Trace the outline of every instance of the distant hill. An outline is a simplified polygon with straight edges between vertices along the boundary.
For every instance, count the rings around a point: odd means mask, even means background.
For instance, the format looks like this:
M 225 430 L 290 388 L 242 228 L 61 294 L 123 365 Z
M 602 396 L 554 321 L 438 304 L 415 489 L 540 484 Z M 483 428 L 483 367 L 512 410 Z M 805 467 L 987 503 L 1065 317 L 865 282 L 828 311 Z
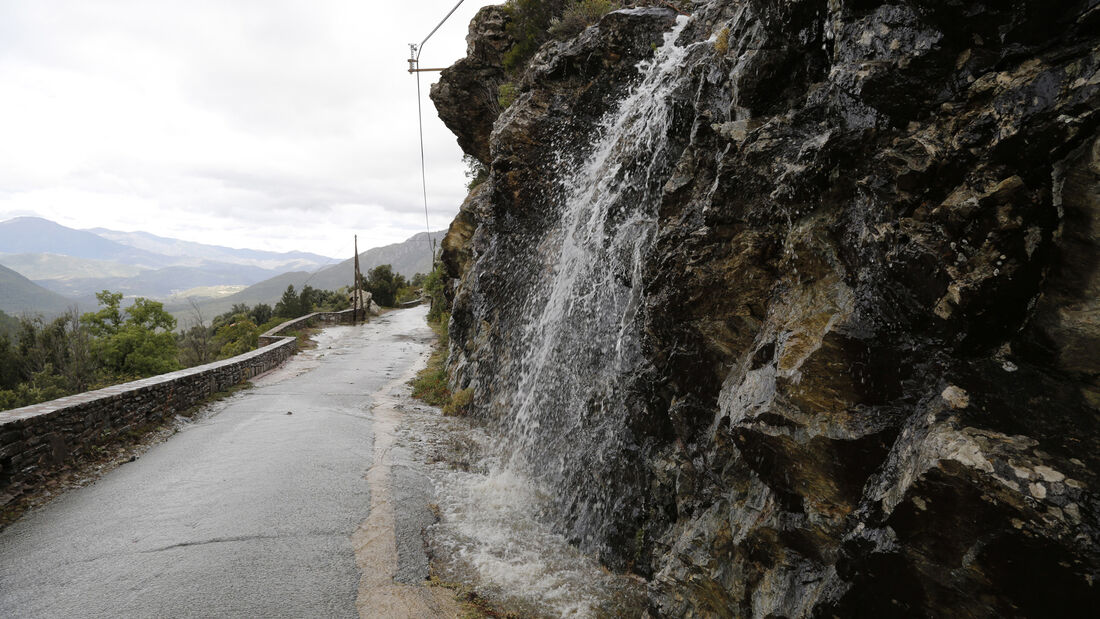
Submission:
M 336 259 L 305 252 L 273 252 L 222 247 L 173 239 L 142 232 L 121 232 L 104 229 L 76 230 L 38 217 L 23 217 L 0 222 L 0 263 L 53 292 L 76 298 L 92 298 L 95 292 L 106 289 L 121 292 L 130 297 L 166 298 L 188 290 L 228 286 L 248 286 L 290 271 L 312 271 L 337 263 Z
M 312 273 L 301 271 L 281 274 L 253 285 L 238 293 L 217 299 L 205 301 L 196 300 L 205 320 L 209 321 L 213 317 L 230 310 L 234 304 L 255 305 L 259 303 L 275 304 L 289 285 L 293 285 L 298 291 L 306 284 L 321 290 L 335 290 L 352 284 L 354 267 L 353 259 L 348 259 L 338 264 L 327 267 Z M 397 273 L 410 277 L 417 273 L 429 273 L 432 265 L 428 233 L 424 232 L 413 236 L 404 242 L 371 249 L 359 254 L 361 271 L 365 274 L 371 269 L 382 264 L 390 264 Z M 182 322 L 191 318 L 192 310 L 188 302 L 178 302 L 165 307 Z M 437 248 L 446 231 L 431 232 Z
M 78 304 L 86 311 L 94 308 L 94 299 L 90 306 L 85 302 L 79 302 L 43 288 L 20 274 L 4 266 L 0 266 L 0 311 L 16 316 L 25 313 L 40 313 L 47 316 L 51 316 L 63 313 L 71 306 Z
M 123 232 L 104 229 L 76 230 L 39 217 L 21 217 L 0 222 L 0 252 L 7 254 L 50 254 L 121 263 L 131 266 L 156 268 L 172 266 L 201 266 L 213 263 L 234 264 L 281 271 L 300 269 L 309 270 L 335 263 L 336 259 L 305 252 L 278 252 L 222 247 L 162 237 L 143 232 Z
M 33 217 L 21 217 L 0 222 L 0 252 L 11 254 L 49 253 L 98 260 L 106 260 L 125 264 L 155 268 L 173 265 L 171 258 L 131 247 L 104 238 L 90 232 L 65 227 L 45 219 Z
M 270 270 L 311 270 L 324 265 L 335 263 L 337 259 L 306 252 L 276 252 L 248 249 L 238 249 L 199 243 L 163 237 L 144 232 L 127 232 L 115 231 L 102 228 L 95 228 L 87 231 L 109 240 L 138 249 L 162 255 L 201 262 L 205 261 L 252 266 Z
M 223 285 L 250 285 L 279 274 L 279 270 L 262 269 L 257 267 L 214 263 L 202 266 L 175 266 L 141 272 L 131 277 L 117 277 L 39 280 L 35 282 L 43 287 L 67 296 L 90 296 L 102 290 L 121 292 L 127 296 L 141 296 L 158 299 L 171 296 L 192 288 Z
M 105 260 L 100 260 L 48 253 L 26 253 L 24 254 L 0 254 L 0 264 L 9 268 L 34 281 L 61 279 L 66 280 L 88 278 L 119 277 L 133 277 L 149 268 Z

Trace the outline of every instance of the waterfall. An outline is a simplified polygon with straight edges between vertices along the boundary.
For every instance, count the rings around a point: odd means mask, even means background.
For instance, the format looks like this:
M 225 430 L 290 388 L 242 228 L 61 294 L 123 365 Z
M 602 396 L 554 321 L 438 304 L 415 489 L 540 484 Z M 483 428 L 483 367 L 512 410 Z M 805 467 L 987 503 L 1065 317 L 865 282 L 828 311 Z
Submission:
M 504 420 L 504 440 L 510 454 L 504 465 L 537 480 L 554 500 L 558 517 L 563 518 L 570 539 L 597 551 L 611 512 L 633 507 L 613 503 L 626 497 L 610 492 L 605 482 L 630 485 L 630 480 L 616 479 L 615 467 L 631 466 L 614 457 L 637 444 L 624 419 L 623 379 L 643 366 L 637 317 L 642 303 L 643 268 L 654 241 L 657 212 L 668 170 L 679 154 L 669 144 L 675 91 L 684 83 L 686 59 L 691 48 L 675 43 L 690 19 L 681 16 L 651 59 L 639 64 L 640 81 L 600 123 L 593 146 L 575 162 L 560 161 L 560 203 L 556 226 L 540 242 L 545 260 L 542 278 L 533 285 L 523 315 L 529 317 L 521 338 L 521 355 L 501 391 L 509 392 L 512 411 Z
M 705 41 L 682 46 L 676 42 L 691 20 L 681 16 L 650 59 L 637 65 L 639 77 L 627 94 L 598 123 L 590 144 L 560 144 L 551 174 L 557 185 L 547 218 L 549 228 L 523 233 L 524 262 L 517 265 L 509 252 L 500 265 L 525 296 L 508 309 L 510 351 L 493 359 L 489 408 L 497 412 L 491 434 L 472 428 L 462 440 L 481 455 L 461 460 L 476 462 L 467 469 L 439 471 L 441 521 L 434 529 L 432 541 L 443 577 L 470 582 L 514 603 L 535 599 L 558 616 L 638 616 L 646 597 L 636 581 L 606 571 L 591 557 L 613 548 L 630 553 L 648 478 L 638 467 L 640 442 L 627 420 L 632 402 L 631 379 L 646 368 L 639 323 L 644 301 L 644 268 L 654 244 L 662 190 L 687 140 L 682 124 L 675 126 L 677 104 L 682 104 L 690 77 L 691 53 Z

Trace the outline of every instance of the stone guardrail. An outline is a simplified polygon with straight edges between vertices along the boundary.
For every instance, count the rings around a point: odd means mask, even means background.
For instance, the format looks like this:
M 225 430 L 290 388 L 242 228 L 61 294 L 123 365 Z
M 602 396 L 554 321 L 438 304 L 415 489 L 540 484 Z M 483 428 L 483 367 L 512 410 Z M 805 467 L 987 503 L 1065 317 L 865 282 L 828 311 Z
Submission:
M 351 322 L 351 309 L 338 312 L 317 312 L 284 323 L 261 335 L 258 349 L 227 359 L 170 373 L 82 393 L 30 406 L 0 412 L 0 508 L 34 487 L 47 471 L 88 452 L 91 447 L 108 442 L 151 423 L 160 422 L 205 400 L 214 394 L 278 367 L 297 351 L 297 337 L 277 335 L 319 322 L 330 323 Z

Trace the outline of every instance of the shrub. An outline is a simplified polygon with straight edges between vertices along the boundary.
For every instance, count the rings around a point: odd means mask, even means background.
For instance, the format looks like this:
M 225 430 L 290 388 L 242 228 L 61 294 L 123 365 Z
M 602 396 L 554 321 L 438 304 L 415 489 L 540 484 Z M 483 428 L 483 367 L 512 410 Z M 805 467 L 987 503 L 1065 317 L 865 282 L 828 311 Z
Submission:
M 574 0 L 562 13 L 560 17 L 552 18 L 550 24 L 549 32 L 554 38 L 563 39 L 570 38 L 577 35 L 589 26 L 597 22 L 603 16 L 619 7 L 619 3 L 608 0 Z
M 258 338 L 261 333 L 260 329 L 247 314 L 241 313 L 235 316 L 232 322 L 221 327 L 216 332 L 214 338 L 220 347 L 218 357 L 223 360 L 255 349 L 258 344 Z
M 451 398 L 451 394 L 446 373 L 442 363 L 432 364 L 418 375 L 412 382 L 413 390 L 412 396 L 434 406 L 446 406 Z
M 260 334 L 265 333 L 291 319 L 280 316 L 274 316 L 266 322 L 259 326 L 259 330 Z
M 729 49 L 729 43 L 730 29 L 725 26 L 717 35 L 714 46 L 715 50 L 719 55 L 723 55 L 727 53 Z
M 465 175 L 467 180 L 467 190 L 471 191 L 476 187 L 488 179 L 489 173 L 487 166 L 471 155 L 467 154 L 463 156 L 463 160 L 466 165 Z M 416 281 L 416 276 L 425 277 L 418 273 L 414 277 L 412 284 L 416 286 L 420 286 L 420 282 Z M 498 103 L 502 103 L 500 90 L 498 88 Z M 502 108 L 508 107 L 501 104 Z M 514 92 L 512 98 L 514 101 Z
M 497 101 L 502 110 L 510 107 L 517 97 L 517 89 L 514 83 L 510 82 L 502 83 L 498 88 L 498 96 Z
M 441 337 L 446 339 L 446 325 L 448 317 L 446 313 L 448 309 L 444 291 L 446 277 L 441 263 L 437 263 L 431 272 L 424 278 L 422 290 L 424 296 L 430 299 L 431 304 L 427 320 L 433 323 L 442 322 L 444 328 Z
M 505 7 L 509 19 L 506 29 L 509 36 L 516 42 L 510 50 L 504 54 L 502 62 L 505 69 L 514 72 L 522 71 L 527 61 L 548 38 L 548 30 L 552 18 L 560 14 L 566 4 L 565 0 L 508 0 Z
M 465 416 L 469 414 L 469 408 L 473 398 L 473 388 L 466 388 L 454 393 L 449 401 L 442 409 L 443 415 L 456 416 Z
M 447 327 L 449 320 L 449 315 L 442 311 L 435 321 L 429 318 L 429 324 L 439 337 L 437 344 L 425 367 L 410 384 L 413 388 L 412 396 L 433 406 L 444 407 L 450 404 L 452 396 L 449 386 L 449 380 L 446 370 L 446 362 L 448 357 L 449 341 Z

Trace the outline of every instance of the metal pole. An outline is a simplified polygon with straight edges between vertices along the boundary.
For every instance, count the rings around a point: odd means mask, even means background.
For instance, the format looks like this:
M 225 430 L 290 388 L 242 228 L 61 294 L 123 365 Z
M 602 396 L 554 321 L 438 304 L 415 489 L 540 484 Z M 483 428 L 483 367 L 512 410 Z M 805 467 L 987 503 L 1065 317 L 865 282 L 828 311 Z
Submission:
M 359 312 L 363 305 L 360 287 L 361 276 L 360 271 L 359 254 L 357 248 L 357 235 L 354 236 L 354 269 L 353 300 L 353 323 L 359 321 Z
M 425 38 L 418 47 L 416 58 L 418 64 L 420 54 L 424 45 L 439 29 L 461 5 L 465 0 L 460 0 L 443 19 Z

